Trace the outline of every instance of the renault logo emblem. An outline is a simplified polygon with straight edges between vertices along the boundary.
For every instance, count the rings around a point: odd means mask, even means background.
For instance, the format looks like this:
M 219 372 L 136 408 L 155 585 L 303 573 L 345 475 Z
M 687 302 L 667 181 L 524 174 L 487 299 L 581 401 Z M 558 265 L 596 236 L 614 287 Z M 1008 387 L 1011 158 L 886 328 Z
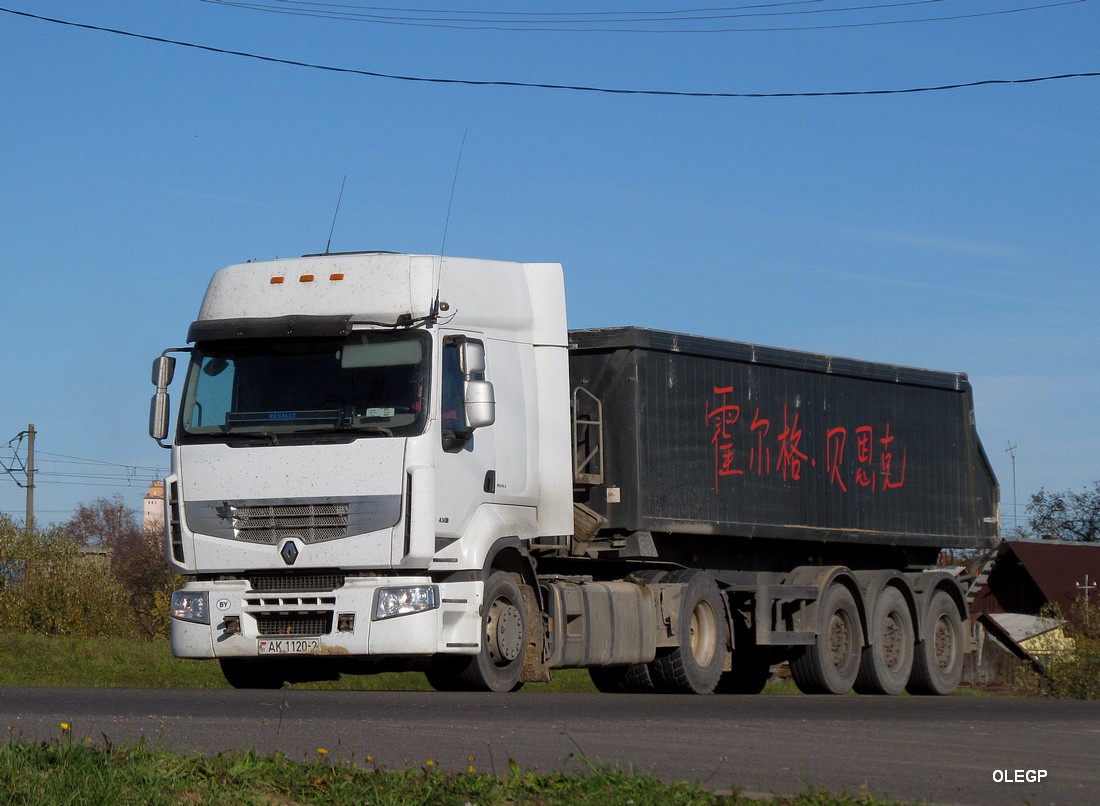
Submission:
M 296 543 L 292 540 L 288 540 L 282 547 L 279 552 L 281 557 L 288 566 L 294 564 L 299 555 L 299 551 Z

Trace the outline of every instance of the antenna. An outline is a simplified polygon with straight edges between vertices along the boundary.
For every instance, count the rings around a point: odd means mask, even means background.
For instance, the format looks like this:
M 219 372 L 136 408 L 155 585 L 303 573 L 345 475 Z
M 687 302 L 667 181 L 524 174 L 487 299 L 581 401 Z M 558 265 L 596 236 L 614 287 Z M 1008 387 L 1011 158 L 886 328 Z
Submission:
M 346 181 L 347 175 L 345 174 L 342 181 L 337 203 L 328 238 L 324 252 L 327 256 L 330 252 L 331 241 L 341 202 L 344 188 Z
M 463 152 L 468 129 L 467 128 L 464 132 L 456 162 L 455 168 L 445 221 L 440 252 L 441 263 L 445 252 L 445 247 L 456 185 Z

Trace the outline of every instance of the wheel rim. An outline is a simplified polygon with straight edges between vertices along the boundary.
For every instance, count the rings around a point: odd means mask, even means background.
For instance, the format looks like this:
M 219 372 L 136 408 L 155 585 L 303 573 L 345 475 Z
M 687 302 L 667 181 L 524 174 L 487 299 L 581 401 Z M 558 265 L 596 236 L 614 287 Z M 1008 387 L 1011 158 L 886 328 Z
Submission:
M 496 666 L 505 666 L 515 661 L 522 655 L 524 642 L 522 615 L 517 607 L 507 599 L 499 598 L 492 603 L 486 623 L 486 634 L 489 657 Z
M 955 631 L 950 620 L 946 615 L 942 615 L 937 621 L 934 633 L 934 647 L 936 663 L 941 670 L 948 670 L 954 666 L 957 651 Z
M 887 668 L 891 671 L 897 671 L 905 659 L 905 649 L 903 645 L 903 638 L 904 632 L 900 617 L 895 611 L 888 615 L 881 638 L 882 656 Z
M 853 641 L 853 632 L 851 622 L 846 611 L 838 610 L 831 615 L 829 631 L 829 645 L 831 662 L 836 669 L 841 670 L 847 666 L 852 655 Z
M 714 657 L 716 645 L 717 622 L 713 611 L 708 602 L 701 600 L 692 611 L 689 629 L 692 655 L 700 666 L 708 666 Z

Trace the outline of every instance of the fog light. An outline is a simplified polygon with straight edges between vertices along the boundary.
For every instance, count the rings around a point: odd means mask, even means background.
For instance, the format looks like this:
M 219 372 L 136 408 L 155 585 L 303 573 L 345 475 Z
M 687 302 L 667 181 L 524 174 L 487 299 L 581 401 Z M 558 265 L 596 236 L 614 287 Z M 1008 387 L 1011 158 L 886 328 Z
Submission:
M 379 620 L 426 611 L 438 607 L 438 588 L 433 585 L 421 586 L 397 587 L 379 589 L 376 593 L 373 620 Z

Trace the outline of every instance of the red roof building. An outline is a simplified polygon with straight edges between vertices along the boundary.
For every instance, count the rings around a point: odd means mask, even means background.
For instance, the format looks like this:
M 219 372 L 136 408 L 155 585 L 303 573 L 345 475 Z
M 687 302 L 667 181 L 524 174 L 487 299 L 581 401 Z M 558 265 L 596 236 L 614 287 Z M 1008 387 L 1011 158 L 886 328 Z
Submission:
M 971 605 L 971 615 L 1009 613 L 1037 615 L 1047 602 L 1057 605 L 1063 617 L 1080 626 L 1089 611 L 1100 617 L 1100 543 L 1035 540 L 1006 540 L 999 546 L 995 562 L 984 585 L 975 593 Z

